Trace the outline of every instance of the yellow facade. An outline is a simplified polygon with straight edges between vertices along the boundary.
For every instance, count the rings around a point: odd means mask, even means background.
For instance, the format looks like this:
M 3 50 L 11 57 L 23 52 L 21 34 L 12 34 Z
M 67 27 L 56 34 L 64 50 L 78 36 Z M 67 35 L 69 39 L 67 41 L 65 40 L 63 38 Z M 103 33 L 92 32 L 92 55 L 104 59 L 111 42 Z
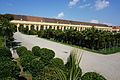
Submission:
M 18 20 L 12 20 L 11 23 L 14 23 L 17 27 L 17 32 L 18 30 L 18 29 L 22 23 L 23 27 L 29 26 L 28 27 L 30 31 L 31 30 L 31 26 L 33 25 L 35 30 L 37 30 L 37 26 L 39 31 L 40 29 L 41 31 L 41 28 L 45 29 L 49 29 L 49 28 L 57 30 L 58 29 L 64 30 L 65 29 L 72 29 L 70 28 L 75 29 L 79 31 L 92 28 L 93 26 L 87 25 L 80 25 L 66 24 L 56 23 L 42 22 L 43 21 L 39 22 L 28 21 Z M 95 26 L 93 27 L 96 28 L 99 30 L 112 31 L 112 27 L 100 26 Z

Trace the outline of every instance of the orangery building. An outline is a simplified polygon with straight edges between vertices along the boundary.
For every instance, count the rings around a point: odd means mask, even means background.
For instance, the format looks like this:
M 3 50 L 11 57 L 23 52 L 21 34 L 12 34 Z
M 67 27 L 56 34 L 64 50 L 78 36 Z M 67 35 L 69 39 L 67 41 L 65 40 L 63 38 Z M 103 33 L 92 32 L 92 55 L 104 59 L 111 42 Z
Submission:
M 112 31 L 112 27 L 105 24 L 99 24 L 84 22 L 75 21 L 67 20 L 57 19 L 51 18 L 37 17 L 32 16 L 20 15 L 14 15 L 12 14 L 14 18 L 15 19 L 10 22 L 13 23 L 16 25 L 17 29 L 18 32 L 20 30 L 17 28 L 21 27 L 25 27 L 26 28 L 27 26 L 30 31 L 31 29 L 38 30 L 42 30 L 49 29 L 62 30 L 71 29 L 75 29 L 79 31 L 87 29 L 93 28 L 93 27 L 99 30 Z

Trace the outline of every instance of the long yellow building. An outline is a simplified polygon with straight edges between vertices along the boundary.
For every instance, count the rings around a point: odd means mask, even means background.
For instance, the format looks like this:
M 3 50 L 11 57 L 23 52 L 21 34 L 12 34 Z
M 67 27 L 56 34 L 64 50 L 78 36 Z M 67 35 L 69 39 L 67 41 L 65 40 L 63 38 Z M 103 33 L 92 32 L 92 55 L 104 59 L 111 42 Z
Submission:
M 16 25 L 17 29 L 18 32 L 18 28 L 21 27 L 28 27 L 29 31 L 30 30 L 33 28 L 36 30 L 43 30 L 51 28 L 51 29 L 60 30 L 71 29 L 75 29 L 79 31 L 87 29 L 94 28 L 92 27 L 99 29 L 99 30 L 112 31 L 112 27 L 105 24 L 99 24 L 84 22 L 73 21 L 69 20 L 55 19 L 51 18 L 37 17 L 32 16 L 18 15 L 14 15 L 12 14 L 14 18 L 15 19 L 10 22 L 13 23 Z

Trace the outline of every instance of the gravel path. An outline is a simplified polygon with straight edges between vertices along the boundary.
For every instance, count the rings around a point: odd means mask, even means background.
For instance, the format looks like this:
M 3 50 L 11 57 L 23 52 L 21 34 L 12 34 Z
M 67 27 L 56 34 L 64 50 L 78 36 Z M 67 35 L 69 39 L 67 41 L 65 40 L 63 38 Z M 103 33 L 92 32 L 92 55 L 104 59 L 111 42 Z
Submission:
M 82 60 L 80 65 L 83 71 L 83 72 L 94 71 L 99 73 L 103 75 L 108 79 L 106 80 L 120 80 L 120 60 L 119 62 L 120 58 L 120 52 L 115 54 L 109 55 L 105 55 L 97 54 L 95 53 L 82 50 L 79 49 L 83 54 Z M 26 47 L 30 50 L 31 50 L 33 46 L 41 46 L 39 47 L 44 48 L 53 49 L 51 50 L 55 51 L 56 57 L 58 57 L 64 60 L 65 63 L 67 59 L 67 58 L 69 55 L 71 50 L 75 48 L 65 45 L 50 41 L 45 39 L 39 38 L 37 36 L 27 35 L 22 34 L 18 32 L 17 31 L 14 35 L 14 37 L 16 40 L 14 41 L 18 42 L 22 42 L 21 45 Z

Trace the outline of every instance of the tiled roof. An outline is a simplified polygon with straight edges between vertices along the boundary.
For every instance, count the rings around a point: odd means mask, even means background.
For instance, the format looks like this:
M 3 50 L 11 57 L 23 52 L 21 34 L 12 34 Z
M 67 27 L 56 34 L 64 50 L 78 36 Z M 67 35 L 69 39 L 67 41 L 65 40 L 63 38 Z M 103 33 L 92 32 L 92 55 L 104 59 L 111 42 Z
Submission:
M 101 26 L 108 27 L 108 25 L 104 24 L 98 24 L 86 22 L 73 21 L 69 20 L 58 19 L 50 18 L 38 17 L 32 16 L 20 15 L 10 14 L 13 15 L 14 19 L 14 20 L 18 20 L 29 21 L 39 22 L 43 22 L 56 23 L 67 24 L 80 25 L 84 25 L 97 26 Z

